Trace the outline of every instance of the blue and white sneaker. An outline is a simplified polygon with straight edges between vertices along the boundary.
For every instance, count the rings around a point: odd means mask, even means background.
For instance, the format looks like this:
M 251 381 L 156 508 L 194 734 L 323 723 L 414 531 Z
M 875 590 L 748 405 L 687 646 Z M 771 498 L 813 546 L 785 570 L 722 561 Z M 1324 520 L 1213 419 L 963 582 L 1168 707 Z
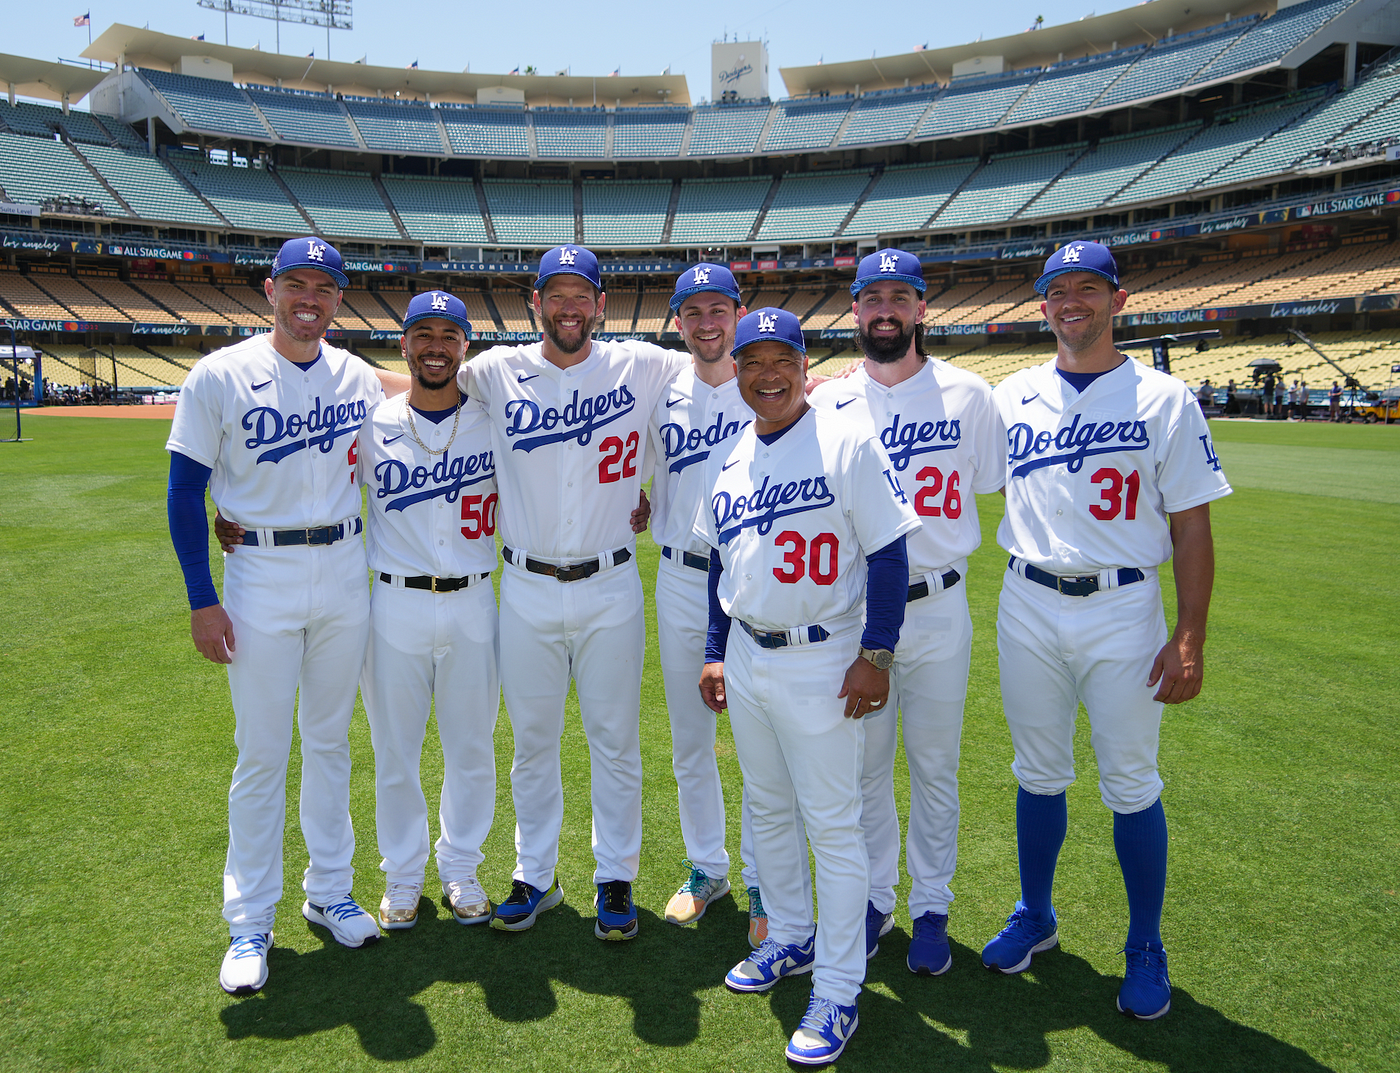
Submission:
M 819 997 L 814 994 L 810 998 L 808 1009 L 786 1048 L 785 1055 L 792 1062 L 807 1065 L 824 1065 L 835 1061 L 842 1053 L 858 1025 L 857 1005 L 840 1005 L 832 1000 Z
M 1018 901 L 1006 927 L 983 948 L 982 959 L 984 966 L 1008 974 L 1020 973 L 1030 965 L 1033 954 L 1053 948 L 1058 942 L 1057 921 L 1052 908 L 1049 922 L 1032 917 L 1023 902 Z
M 303 903 L 302 915 L 310 922 L 327 928 L 338 943 L 350 948 L 358 948 L 378 941 L 381 935 L 374 917 L 357 905 L 351 894 L 347 893 L 322 906 L 315 905 L 308 900 Z
M 913 921 L 913 934 L 907 956 L 907 966 L 912 973 L 925 976 L 935 976 L 945 974 L 951 966 L 952 957 L 947 935 L 948 915 L 928 911 Z
M 633 902 L 631 883 L 620 879 L 597 884 L 595 936 L 604 940 L 618 941 L 632 939 L 639 933 L 637 915 Z
M 731 990 L 742 993 L 761 992 L 770 989 L 783 977 L 811 972 L 815 958 L 814 935 L 801 944 L 780 944 L 772 938 L 765 939 L 756 951 L 729 971 L 725 978 L 725 985 Z
M 1117 1010 L 1141 1020 L 1155 1020 L 1169 1012 L 1171 991 L 1165 951 L 1161 943 L 1147 943 L 1143 948 L 1125 948 L 1126 962 L 1125 977 L 1117 999 Z
M 490 925 L 493 929 L 508 931 L 522 931 L 534 926 L 538 914 L 556 906 L 562 901 L 563 895 L 557 877 L 550 888 L 544 892 L 521 880 L 514 880 L 510 897 L 497 906 L 490 920 Z
M 882 913 L 875 908 L 872 903 L 868 901 L 865 921 L 867 960 L 872 958 L 879 952 L 878 940 L 893 929 L 893 913 Z
M 225 992 L 235 995 L 250 995 L 259 991 L 264 985 L 268 977 L 267 953 L 273 944 L 273 935 L 271 931 L 232 937 L 223 959 L 219 978 L 220 986 Z

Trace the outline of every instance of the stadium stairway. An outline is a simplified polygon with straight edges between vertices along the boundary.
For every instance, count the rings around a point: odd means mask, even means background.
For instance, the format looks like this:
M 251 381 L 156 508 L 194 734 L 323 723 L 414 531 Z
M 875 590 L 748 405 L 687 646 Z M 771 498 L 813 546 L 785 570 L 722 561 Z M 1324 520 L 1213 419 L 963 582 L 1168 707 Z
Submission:
M 877 165 L 869 181 L 853 203 L 849 211 L 842 219 L 834 231 L 834 236 L 841 236 L 848 225 L 873 191 L 879 182 L 884 172 L 884 165 Z
M 310 234 L 321 234 L 317 226 L 307 210 L 300 202 L 287 184 L 278 173 L 275 168 L 267 168 L 268 174 L 271 175 L 287 200 L 305 220 Z
M 673 181 L 672 190 L 668 204 L 661 240 L 662 244 L 670 244 L 671 236 L 681 193 L 682 180 L 678 178 Z M 690 129 L 688 124 L 687 131 Z
M 489 239 L 493 244 L 498 241 L 494 224 L 489 209 L 489 204 L 479 175 L 473 178 L 473 186 L 479 209 Z
M 132 207 L 116 190 L 112 185 L 98 170 L 78 149 L 75 143 L 69 141 L 65 134 L 64 141 L 65 145 L 81 164 L 113 198 L 129 216 L 139 217 Z
M 374 188 L 383 202 L 388 213 L 405 241 L 412 242 L 413 240 L 382 182 L 381 178 L 375 174 L 371 174 L 370 178 Z
M 755 240 L 761 228 L 766 216 L 776 197 L 782 181 L 782 176 L 775 176 L 756 216 L 746 241 L 751 242 Z

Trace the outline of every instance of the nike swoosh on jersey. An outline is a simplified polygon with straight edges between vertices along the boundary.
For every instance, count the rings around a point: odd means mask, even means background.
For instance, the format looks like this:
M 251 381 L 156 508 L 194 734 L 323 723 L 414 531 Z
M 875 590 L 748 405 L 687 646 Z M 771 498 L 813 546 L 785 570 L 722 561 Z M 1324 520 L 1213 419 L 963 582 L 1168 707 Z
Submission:
M 1038 398 L 1039 393 L 1037 393 L 1028 397 L 1023 397 L 1021 401 L 1022 405 L 1027 405 L 1035 399 Z
M 259 384 L 254 382 L 251 386 L 253 391 L 258 391 L 268 386 L 273 383 L 273 380 L 269 380 Z
M 853 397 L 852 399 L 848 399 L 835 403 L 835 409 L 839 410 L 850 403 L 856 401 Z
M 730 462 L 725 464 L 721 467 L 722 471 L 726 471 L 733 466 L 738 464 L 739 460 L 734 460 Z
M 518 382 L 523 383 L 535 378 L 541 374 L 532 374 L 528 376 L 521 374 L 523 375 L 518 375 Z
M 684 401 L 684 397 L 681 398 L 669 399 L 666 404 L 666 407 L 669 408 L 680 402 Z
M 383 444 L 388 445 L 402 438 L 404 434 L 400 434 L 391 438 L 387 437 L 383 438 Z

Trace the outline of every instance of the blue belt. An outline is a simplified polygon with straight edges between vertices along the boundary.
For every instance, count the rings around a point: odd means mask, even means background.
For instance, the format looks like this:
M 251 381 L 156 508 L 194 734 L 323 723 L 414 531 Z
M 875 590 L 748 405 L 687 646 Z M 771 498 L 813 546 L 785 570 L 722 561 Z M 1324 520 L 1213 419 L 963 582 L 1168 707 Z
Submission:
M 1044 571 L 1023 560 L 1024 578 L 1069 596 L 1085 597 L 1101 590 L 1099 574 L 1063 576 Z M 1121 586 L 1145 580 L 1145 572 L 1138 568 L 1118 568 L 1116 572 L 1117 585 Z M 1008 562 L 1008 569 L 1015 570 L 1016 557 L 1012 556 Z
M 736 620 L 745 632 L 761 647 L 768 649 L 775 649 L 793 645 L 822 642 L 830 636 L 829 632 L 819 625 L 814 625 L 781 631 L 764 631 L 756 629 L 743 620 Z
M 346 523 L 320 527 L 301 529 L 277 530 L 272 532 L 272 546 L 289 546 L 302 545 L 317 546 L 333 544 L 350 535 L 358 535 L 364 530 L 361 518 L 355 518 L 352 531 L 347 533 Z M 244 533 L 242 544 L 250 546 L 259 546 L 260 541 L 256 532 L 248 528 Z
M 909 585 L 906 602 L 914 602 L 926 597 L 931 593 L 927 580 L 920 581 Z M 941 575 L 942 587 L 944 591 L 956 585 L 961 580 L 961 576 L 956 570 L 950 569 Z
M 674 551 L 668 546 L 662 546 L 662 555 L 669 559 L 679 559 L 685 566 L 708 572 L 711 563 L 708 558 L 685 551 Z

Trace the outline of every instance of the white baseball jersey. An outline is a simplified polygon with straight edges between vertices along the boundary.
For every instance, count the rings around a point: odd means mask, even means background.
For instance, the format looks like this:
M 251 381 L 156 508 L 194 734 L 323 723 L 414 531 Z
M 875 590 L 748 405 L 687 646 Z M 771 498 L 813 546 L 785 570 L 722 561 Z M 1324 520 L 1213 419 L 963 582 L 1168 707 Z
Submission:
M 542 357 L 541 344 L 493 347 L 463 367 L 458 384 L 486 406 L 491 421 L 501 500 L 499 531 L 506 545 L 536 557 L 566 562 L 590 558 L 633 544 L 629 514 L 638 505 L 649 415 L 667 386 L 690 361 L 687 354 L 635 341 L 594 341 L 587 360 L 563 370 Z
M 302 528 L 329 525 L 360 514 L 360 492 L 355 480 L 353 445 L 370 407 L 383 397 L 382 386 L 369 365 L 345 351 L 323 344 L 320 359 L 304 372 L 274 351 L 270 335 L 259 335 L 210 354 L 195 364 L 182 388 L 167 447 L 212 468 L 210 492 L 224 515 L 249 528 Z
M 849 377 L 820 384 L 810 395 L 811 404 L 857 422 L 865 432 L 876 432 L 923 526 L 907 538 L 910 575 L 933 572 L 965 558 L 981 544 L 981 531 L 974 494 L 995 492 L 1003 485 L 1002 434 L 992 401 L 990 385 L 981 377 L 931 357 L 915 375 L 889 388 L 870 377 L 863 366 Z
M 1081 395 L 1056 370 L 1055 360 L 1013 374 L 994 389 L 993 399 L 1007 434 L 1006 509 L 997 540 L 1012 555 L 1056 574 L 1079 574 L 1119 567 L 1153 568 L 1168 560 L 1172 551 L 1168 516 L 1231 493 L 1212 444 L 1206 420 L 1186 384 L 1130 358 L 1092 382 Z
M 809 410 L 772 445 L 763 444 L 750 424 L 727 451 L 713 453 L 706 463 L 711 500 L 697 521 L 696 532 L 708 545 L 719 549 L 724 568 L 718 595 L 725 613 L 764 630 L 784 630 L 803 625 L 830 625 L 859 612 L 865 595 L 864 551 L 876 551 L 921 525 L 881 445 L 850 422 L 819 410 Z
M 695 375 L 693 365 L 680 373 L 653 410 L 651 421 L 651 452 L 657 468 L 651 491 L 652 511 L 650 525 L 656 543 L 708 557 L 709 547 L 694 534 L 700 505 L 707 500 L 706 461 L 713 452 L 726 450 L 731 440 L 752 422 L 753 413 L 740 396 L 736 377 L 714 388 Z
M 455 433 L 451 417 L 436 423 L 417 414 L 413 425 L 425 445 L 437 451 L 452 443 L 442 455 L 429 455 L 409 433 L 407 392 L 378 404 L 371 412 L 358 446 L 360 480 L 368 487 L 369 516 L 367 551 L 370 569 L 405 576 L 459 577 L 493 571 L 497 561 L 495 540 L 498 501 L 489 420 L 482 406 L 471 399 L 464 400 Z

